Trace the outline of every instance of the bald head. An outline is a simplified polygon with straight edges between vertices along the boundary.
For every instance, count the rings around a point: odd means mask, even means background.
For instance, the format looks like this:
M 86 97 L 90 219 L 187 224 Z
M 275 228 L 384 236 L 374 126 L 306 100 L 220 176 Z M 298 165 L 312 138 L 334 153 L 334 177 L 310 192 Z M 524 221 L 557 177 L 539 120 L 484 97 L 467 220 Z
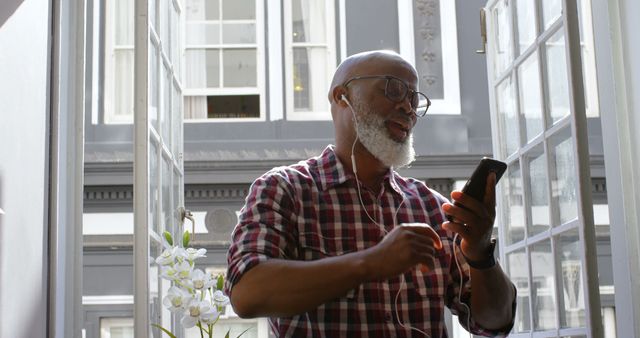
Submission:
M 352 55 L 347 58 L 337 67 L 332 80 L 329 92 L 329 102 L 334 103 L 333 95 L 332 94 L 335 88 L 354 76 L 375 75 L 379 75 L 383 73 L 380 69 L 390 66 L 396 66 L 400 65 L 411 70 L 416 75 L 415 68 L 397 53 L 393 51 L 385 50 L 372 51 L 364 52 Z

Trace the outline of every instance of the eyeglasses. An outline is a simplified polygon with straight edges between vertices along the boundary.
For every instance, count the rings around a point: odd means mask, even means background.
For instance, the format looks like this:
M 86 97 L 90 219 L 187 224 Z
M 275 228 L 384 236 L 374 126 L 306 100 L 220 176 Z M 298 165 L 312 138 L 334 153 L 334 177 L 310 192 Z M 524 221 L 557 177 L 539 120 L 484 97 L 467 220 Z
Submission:
M 344 82 L 343 86 L 346 87 L 352 82 L 356 80 L 369 79 L 386 79 L 385 90 L 385 97 L 396 103 L 402 102 L 408 96 L 413 111 L 417 116 L 421 117 L 425 116 L 427 111 L 431 104 L 430 99 L 423 93 L 410 89 L 408 85 L 402 80 L 396 77 L 389 75 L 372 75 L 370 76 L 356 76 Z

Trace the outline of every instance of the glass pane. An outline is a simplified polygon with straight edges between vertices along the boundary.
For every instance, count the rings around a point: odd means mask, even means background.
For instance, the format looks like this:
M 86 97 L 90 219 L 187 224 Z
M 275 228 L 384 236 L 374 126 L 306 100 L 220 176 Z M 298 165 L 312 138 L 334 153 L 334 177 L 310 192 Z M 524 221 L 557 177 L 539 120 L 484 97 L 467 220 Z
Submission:
M 114 26 L 115 30 L 115 44 L 120 46 L 125 45 L 134 46 L 134 0 L 121 0 L 119 1 L 115 1 L 115 12 L 114 16 L 115 24 Z
M 149 324 L 154 323 L 162 323 L 162 298 L 163 296 L 161 286 L 161 281 L 159 275 L 160 272 L 158 267 L 153 260 L 162 253 L 162 245 L 153 238 L 149 238 L 150 247 L 149 248 L 149 264 L 148 268 L 149 278 Z M 159 329 L 150 326 L 151 336 L 155 338 L 161 338 L 163 333 Z
M 173 98 L 172 102 L 173 110 L 171 115 L 172 117 L 172 152 L 174 156 L 177 156 L 177 163 L 180 164 L 181 162 L 181 158 L 180 154 L 182 150 L 181 151 L 180 145 L 182 141 L 182 103 L 181 94 L 176 84 L 173 84 Z
M 532 301 L 534 330 L 546 330 L 556 328 L 555 310 L 556 306 L 554 283 L 555 278 L 553 258 L 550 240 L 546 240 L 541 243 L 536 244 L 530 247 L 532 277 Z
M 517 309 L 515 323 L 513 328 L 513 332 L 526 332 L 531 330 L 530 319 L 531 321 L 530 304 L 528 263 L 527 256 L 525 250 L 522 249 L 506 255 L 507 267 L 506 267 L 511 280 L 516 287 L 518 296 L 517 303 Z
M 495 49 L 496 47 L 495 56 L 495 75 L 498 76 L 510 65 L 513 58 L 511 16 L 510 1 L 499 1 L 494 8 L 495 26 Z
M 499 183 L 503 186 L 504 212 L 507 244 L 510 244 L 518 242 L 524 239 L 525 221 L 521 173 L 519 163 L 515 162 L 509 165 L 505 179 Z
M 542 5 L 543 19 L 545 30 L 551 26 L 562 14 L 562 0 L 543 0 L 545 1 L 540 1 Z
M 548 89 L 548 102 L 551 121 L 554 123 L 570 113 L 568 80 L 567 69 L 567 61 L 565 55 L 565 40 L 561 29 L 546 42 L 546 49 L 547 67 L 546 74 Z
M 151 27 L 156 31 L 154 32 L 158 32 L 158 28 L 157 21 L 158 23 L 157 16 L 157 1 L 159 0 L 149 0 L 149 17 L 151 25 Z
M 523 52 L 534 42 L 537 35 L 536 26 L 535 0 L 517 0 L 516 6 L 517 10 L 518 36 L 518 43 L 521 54 Z
M 172 10 L 172 18 L 171 22 L 172 26 L 171 34 L 172 48 L 171 57 L 172 61 L 173 71 L 177 79 L 182 81 L 181 74 L 181 63 L 180 56 L 182 52 L 182 47 L 180 43 L 180 34 L 178 34 L 179 28 L 180 30 L 179 14 L 176 10 Z
M 134 338 L 134 327 L 133 318 L 106 318 L 104 317 L 100 319 L 100 338 Z
M 203 45 L 220 44 L 220 25 L 217 23 L 186 23 L 186 41 L 187 45 Z
M 256 14 L 255 0 L 222 0 L 222 20 L 255 20 Z
M 552 222 L 556 225 L 560 225 L 577 218 L 577 190 L 578 184 L 576 174 L 573 146 L 571 135 L 571 131 L 568 127 L 555 134 L 550 140 L 550 169 L 552 193 L 552 201 L 554 210 Z
M 327 50 L 323 47 L 293 48 L 293 81 L 294 111 L 315 111 L 317 112 L 329 110 L 326 95 L 326 88 L 330 87 L 328 75 L 331 72 L 327 68 Z
M 500 146 L 503 157 L 506 157 L 514 152 L 518 149 L 519 145 L 518 127 L 519 125 L 514 96 L 514 88 L 511 77 L 508 77 L 498 86 L 496 96 L 499 128 Z
M 530 203 L 529 212 L 531 222 L 528 227 L 528 234 L 531 236 L 542 232 L 546 230 L 550 227 L 550 215 L 548 193 L 548 180 L 545 156 L 543 146 L 540 145 L 527 152 L 524 158 L 527 164 L 528 172 L 524 177 L 528 177 L 528 186 L 526 191 L 529 196 Z
M 163 98 L 161 122 L 162 142 L 166 144 L 170 150 L 171 142 L 170 134 L 171 130 L 171 98 L 172 78 L 168 68 L 164 66 L 162 67 L 163 71 L 162 92 Z
M 154 141 L 150 141 L 149 144 L 149 212 L 150 210 L 149 219 L 152 230 L 157 233 L 159 232 L 158 208 L 159 204 L 159 177 L 158 172 L 159 170 L 158 147 Z
M 223 23 L 223 44 L 252 44 L 256 43 L 256 27 L 255 23 L 243 23 L 239 24 L 231 23 Z
M 582 264 L 580 248 L 580 238 L 577 229 L 573 229 L 562 234 L 558 237 L 557 254 L 557 260 L 561 270 L 558 274 L 561 278 L 561 292 L 562 296 L 559 300 L 562 311 L 560 311 L 560 323 L 561 327 L 586 327 L 585 304 L 584 300 L 586 296 L 584 292 L 582 274 Z
M 219 57 L 220 50 L 216 49 L 209 49 L 205 50 L 187 50 L 185 53 L 186 74 L 185 75 L 187 88 L 215 88 L 220 87 L 220 55 Z
M 224 87 L 257 87 L 257 57 L 256 49 L 234 49 L 232 50 L 223 50 L 223 61 Z
M 161 170 L 162 178 L 162 191 L 161 224 L 162 229 L 173 233 L 172 224 L 172 211 L 173 207 L 171 204 L 171 199 L 172 195 L 170 190 L 172 186 L 171 180 L 172 166 L 170 160 L 171 159 L 163 158 Z
M 159 3 L 160 21 L 160 36 L 162 43 L 163 49 L 169 46 L 169 29 L 170 25 L 169 20 L 169 7 L 173 6 L 171 0 L 167 1 L 162 1 Z M 164 50 L 165 54 L 169 50 Z
M 149 105 L 148 109 L 149 109 L 148 115 L 152 126 L 153 126 L 156 131 L 158 130 L 158 126 L 159 92 L 158 94 L 159 86 L 159 78 L 158 74 L 159 70 L 159 56 L 157 48 L 154 44 L 151 43 L 149 57 L 150 57 L 149 70 L 150 81 L 149 86 Z
M 228 95 L 206 96 L 204 102 L 206 109 L 206 114 L 203 118 L 255 118 L 260 117 L 260 100 L 259 95 Z M 198 100 L 202 97 L 192 97 L 192 99 Z
M 133 120 L 134 90 L 134 51 L 130 49 L 114 51 L 115 61 L 115 81 L 112 88 L 114 92 L 114 109 L 113 113 L 117 116 L 129 116 L 131 121 Z
M 176 170 L 174 170 L 174 174 L 172 193 L 173 194 L 172 199 L 172 204 L 173 210 L 172 208 L 173 218 L 172 218 L 174 233 L 173 231 L 174 238 L 179 238 L 184 230 L 180 228 L 181 220 L 180 215 L 178 212 L 178 207 L 183 205 L 183 204 L 180 198 L 181 196 L 181 186 L 182 186 L 180 178 L 180 173 Z
M 325 1 L 321 0 L 293 0 L 291 5 L 292 7 L 292 42 L 303 42 L 324 43 L 326 39 L 326 20 Z
M 187 0 L 185 14 L 186 12 L 186 20 L 189 21 L 216 20 L 220 20 L 219 9 L 219 0 Z
M 518 70 L 518 77 L 520 96 L 521 115 L 523 115 L 525 124 L 525 134 L 527 141 L 530 141 L 544 130 L 544 123 L 542 109 L 538 60 L 537 53 L 533 53 L 521 64 Z

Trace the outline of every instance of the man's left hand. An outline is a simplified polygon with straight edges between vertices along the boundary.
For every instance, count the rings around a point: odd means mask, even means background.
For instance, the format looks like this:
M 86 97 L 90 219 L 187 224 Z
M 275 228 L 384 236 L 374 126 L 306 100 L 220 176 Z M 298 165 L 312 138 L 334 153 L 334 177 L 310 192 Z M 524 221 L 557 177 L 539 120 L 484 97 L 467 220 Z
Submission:
M 471 260 L 481 260 L 486 258 L 487 252 L 491 244 L 491 237 L 496 214 L 495 209 L 495 190 L 496 176 L 493 172 L 488 175 L 485 191 L 484 201 L 482 202 L 457 190 L 451 193 L 451 198 L 454 204 L 446 203 L 443 205 L 443 209 L 446 214 L 450 216 L 453 221 L 444 222 L 442 226 L 447 230 L 458 233 L 462 239 L 461 246 L 464 256 Z

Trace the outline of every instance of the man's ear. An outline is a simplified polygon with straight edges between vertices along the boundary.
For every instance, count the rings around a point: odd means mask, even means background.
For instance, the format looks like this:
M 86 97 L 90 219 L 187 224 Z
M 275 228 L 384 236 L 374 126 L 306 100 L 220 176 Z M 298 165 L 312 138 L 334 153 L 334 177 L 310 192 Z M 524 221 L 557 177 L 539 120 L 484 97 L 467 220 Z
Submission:
M 332 100 L 336 103 L 341 106 L 347 106 L 347 104 L 343 98 L 347 98 L 347 94 L 346 90 L 347 89 L 342 86 L 338 86 L 334 87 L 331 93 Z

